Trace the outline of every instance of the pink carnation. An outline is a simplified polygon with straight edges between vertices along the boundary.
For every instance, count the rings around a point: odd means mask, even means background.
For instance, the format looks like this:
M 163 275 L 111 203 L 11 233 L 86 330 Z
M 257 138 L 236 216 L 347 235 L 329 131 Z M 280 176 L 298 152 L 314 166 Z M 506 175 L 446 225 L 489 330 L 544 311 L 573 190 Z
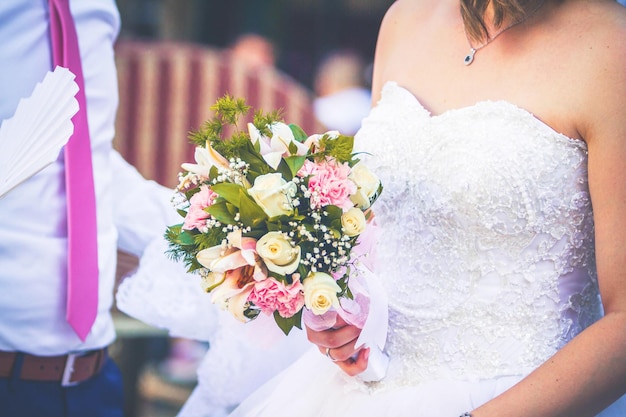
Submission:
M 308 160 L 305 160 L 303 165 L 297 173 L 297 176 L 302 177 L 304 177 L 315 174 L 317 165 L 313 162 L 307 159 Z
M 308 189 L 311 193 L 310 206 L 314 209 L 330 205 L 334 205 L 346 210 L 354 206 L 349 197 L 357 191 L 357 187 L 355 183 L 347 178 L 351 171 L 348 163 L 339 164 L 332 160 L 327 160 L 321 163 L 315 163 L 307 160 L 298 173 L 300 177 L 310 176 L 308 184 Z
M 269 278 L 256 283 L 248 299 L 258 307 L 266 314 L 273 314 L 274 311 L 278 311 L 281 317 L 287 318 L 291 317 L 301 310 L 304 305 L 304 301 L 303 286 L 299 280 L 295 280 L 293 284 L 287 285 L 272 278 Z
M 183 229 L 188 230 L 197 229 L 202 230 L 206 228 L 206 219 L 210 217 L 210 214 L 204 210 L 213 204 L 218 195 L 207 185 L 202 185 L 199 192 L 193 195 L 190 200 L 190 206 L 184 220 Z

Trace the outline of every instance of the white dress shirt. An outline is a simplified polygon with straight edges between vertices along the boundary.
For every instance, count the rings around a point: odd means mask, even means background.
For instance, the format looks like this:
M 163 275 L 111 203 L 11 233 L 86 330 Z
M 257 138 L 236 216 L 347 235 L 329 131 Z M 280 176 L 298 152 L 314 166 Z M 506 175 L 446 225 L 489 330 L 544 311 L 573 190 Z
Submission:
M 41 355 L 54 355 L 106 346 L 114 340 L 115 333 L 110 311 L 112 305 L 117 246 L 139 255 L 150 240 L 163 234 L 165 225 L 178 220 L 169 202 L 171 192 L 152 182 L 146 181 L 112 149 L 115 115 L 118 99 L 113 47 L 120 25 L 120 18 L 114 0 L 78 0 L 69 2 L 77 27 L 85 82 L 97 204 L 99 263 L 99 296 L 98 315 L 91 332 L 83 344 L 65 321 L 67 242 L 63 152 L 56 162 L 17 187 L 0 200 L 0 350 L 25 352 Z M 47 0 L 3 0 L 0 4 L 0 83 L 0 120 L 12 117 L 20 98 L 30 96 L 34 87 L 51 67 Z

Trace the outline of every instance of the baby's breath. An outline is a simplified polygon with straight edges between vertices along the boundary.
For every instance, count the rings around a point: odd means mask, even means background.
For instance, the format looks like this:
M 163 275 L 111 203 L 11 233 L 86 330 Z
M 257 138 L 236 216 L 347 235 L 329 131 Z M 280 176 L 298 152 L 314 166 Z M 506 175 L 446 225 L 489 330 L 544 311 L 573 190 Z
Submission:
M 297 270 L 281 275 L 273 270 L 267 277 L 290 283 L 307 278 L 310 273 L 323 272 L 334 275 L 342 290 L 340 295 L 346 294 L 351 263 L 356 261 L 351 250 L 358 236 L 346 236 L 341 226 L 342 214 L 347 209 L 340 204 L 327 206 L 332 199 L 333 181 L 310 181 L 315 174 L 299 176 L 313 165 L 340 163 L 354 167 L 352 138 L 333 133 L 309 137 L 297 126 L 284 123 L 280 112 L 255 112 L 252 124 L 241 123 L 250 109 L 243 101 L 226 95 L 214 104 L 215 117 L 205 122 L 199 130 L 190 134 L 190 141 L 204 151 L 194 164 L 182 164 L 191 171 L 179 173 L 179 182 L 171 202 L 183 217 L 189 214 L 195 227 L 191 230 L 184 229 L 182 224 L 170 227 L 166 234 L 173 256 L 186 261 L 190 271 L 195 271 L 206 277 L 211 271 L 199 263 L 202 258 L 196 256 L 201 250 L 213 248 L 225 255 L 234 249 L 241 249 L 235 241 L 229 241 L 234 236 L 258 240 L 270 232 L 280 232 L 293 246 L 292 256 L 296 254 Z M 288 145 L 289 158 L 284 158 L 276 166 L 264 151 L 270 143 L 272 135 L 278 131 L 294 134 Z M 282 178 L 275 188 L 250 191 L 259 177 L 280 172 Z M 261 306 L 247 300 L 242 314 L 252 320 L 261 310 Z M 281 322 L 283 331 L 297 325 L 296 318 Z M 256 261 L 262 264 L 259 270 L 267 272 L 268 260 L 264 260 L 257 254 Z M 197 192 L 203 193 L 193 203 L 189 200 Z M 254 280 L 261 273 L 255 270 Z

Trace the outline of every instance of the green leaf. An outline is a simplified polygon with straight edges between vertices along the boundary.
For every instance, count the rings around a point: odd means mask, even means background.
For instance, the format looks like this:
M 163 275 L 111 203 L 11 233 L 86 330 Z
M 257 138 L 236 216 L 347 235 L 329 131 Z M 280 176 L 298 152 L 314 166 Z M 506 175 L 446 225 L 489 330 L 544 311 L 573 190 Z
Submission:
M 303 142 L 308 138 L 307 134 L 305 133 L 303 129 L 299 126 L 295 124 L 289 124 L 289 128 L 290 128 L 294 136 L 295 140 L 302 143 Z
M 300 263 L 298 267 L 298 272 L 300 275 L 302 280 L 308 276 L 310 272 L 310 269 L 306 266 L 301 263 Z
M 273 172 L 273 170 L 267 163 L 259 153 L 255 151 L 252 144 L 250 144 L 250 148 L 241 150 L 239 154 L 240 158 L 244 161 L 249 165 L 249 172 L 254 172 L 255 174 L 254 179 L 257 176 L 262 175 Z
M 268 271 L 268 276 L 273 278 L 280 282 L 281 282 L 288 285 L 292 284 L 293 280 L 287 277 L 287 276 L 270 271 Z
M 285 158 L 282 158 L 276 170 L 276 172 L 280 173 L 282 176 L 286 181 L 290 181 L 293 177 L 293 175 L 291 167 L 287 163 Z
M 278 311 L 274 311 L 273 315 L 276 322 L 279 327 L 287 336 L 291 330 L 295 327 L 302 329 L 301 325 L 302 315 L 302 310 L 301 310 L 293 316 L 289 318 L 285 318 L 279 315 Z
M 166 231 L 166 238 L 173 244 L 183 246 L 189 246 L 194 244 L 194 234 L 188 231 L 182 229 L 182 223 L 177 225 L 169 226 Z
M 261 310 L 257 308 L 251 302 L 250 307 L 249 307 L 245 309 L 243 313 L 246 318 L 250 320 L 254 320 L 261 312 Z
M 295 143 L 294 142 L 290 142 L 288 146 L 289 153 L 292 155 L 297 154 L 298 149 Z
M 240 188 L 240 201 L 239 208 L 241 217 L 241 221 L 246 225 L 255 228 L 261 224 L 268 219 L 267 215 L 263 210 L 247 193 L 243 188 Z
M 258 228 L 256 229 L 252 229 L 248 232 L 244 233 L 246 237 L 250 237 L 255 239 L 258 240 L 267 233 L 267 230 L 263 228 Z
M 260 153 L 261 145 L 260 140 L 257 140 L 257 142 L 252 144 L 253 148 L 254 148 L 255 152 Z
M 343 213 L 342 209 L 337 206 L 333 205 L 329 205 L 323 208 L 328 214 L 327 218 L 331 221 L 338 219 L 340 220 Z
M 243 191 L 243 187 L 241 185 L 232 183 L 219 183 L 211 186 L 212 190 L 226 200 L 238 208 L 240 205 L 240 199 L 241 191 Z
M 304 164 L 306 157 L 302 156 L 293 155 L 286 158 L 284 158 L 285 164 L 286 163 L 290 170 L 291 176 L 292 178 L 296 176 L 297 173 Z
M 186 191 L 185 194 L 185 198 L 189 201 L 193 195 L 200 191 L 200 187 L 196 187 Z
M 209 171 L 209 179 L 213 180 L 213 179 L 217 178 L 217 177 L 219 174 L 218 170 L 216 166 L 212 166 Z
M 193 245 L 194 243 L 194 235 L 190 233 L 187 231 L 182 231 L 179 235 L 177 241 L 180 244 L 185 246 L 188 245 Z
M 236 224 L 234 212 L 236 212 L 235 207 L 232 203 L 227 202 L 229 201 L 222 200 L 213 204 L 205 209 L 213 218 L 225 224 Z
M 280 220 L 282 216 L 277 216 L 271 219 L 267 221 L 266 220 L 266 224 L 267 232 L 271 232 L 282 231 L 282 223 Z

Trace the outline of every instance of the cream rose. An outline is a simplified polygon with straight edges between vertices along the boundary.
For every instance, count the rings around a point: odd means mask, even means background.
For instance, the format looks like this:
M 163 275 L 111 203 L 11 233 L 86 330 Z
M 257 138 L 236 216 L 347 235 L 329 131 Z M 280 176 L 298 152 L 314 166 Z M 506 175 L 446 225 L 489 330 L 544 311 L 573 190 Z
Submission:
M 294 183 L 285 181 L 280 173 L 272 173 L 259 176 L 255 179 L 253 187 L 248 189 L 248 193 L 269 217 L 273 217 L 283 215 L 288 215 L 292 213 L 291 199 L 295 196 L 297 188 Z
M 359 235 L 365 230 L 366 224 L 366 219 L 363 211 L 359 208 L 354 207 L 349 210 L 343 214 L 341 218 L 342 228 L 345 234 L 350 237 Z
M 316 272 L 310 274 L 303 282 L 304 295 L 306 307 L 313 313 L 317 315 L 321 315 L 325 313 L 332 307 L 338 307 L 339 305 L 337 294 L 341 289 L 335 281 L 332 276 L 321 272 Z
M 364 210 L 370 207 L 370 200 L 378 190 L 380 185 L 380 181 L 378 177 L 370 171 L 365 164 L 358 162 L 352 169 L 348 178 L 352 180 L 357 186 L 357 192 L 350 197 L 351 201 L 363 210 Z
M 301 248 L 298 246 L 294 246 L 290 239 L 280 232 L 269 232 L 260 238 L 256 245 L 256 250 L 258 254 L 263 260 L 268 269 L 273 272 L 283 275 L 290 274 L 297 270 L 301 257 Z

